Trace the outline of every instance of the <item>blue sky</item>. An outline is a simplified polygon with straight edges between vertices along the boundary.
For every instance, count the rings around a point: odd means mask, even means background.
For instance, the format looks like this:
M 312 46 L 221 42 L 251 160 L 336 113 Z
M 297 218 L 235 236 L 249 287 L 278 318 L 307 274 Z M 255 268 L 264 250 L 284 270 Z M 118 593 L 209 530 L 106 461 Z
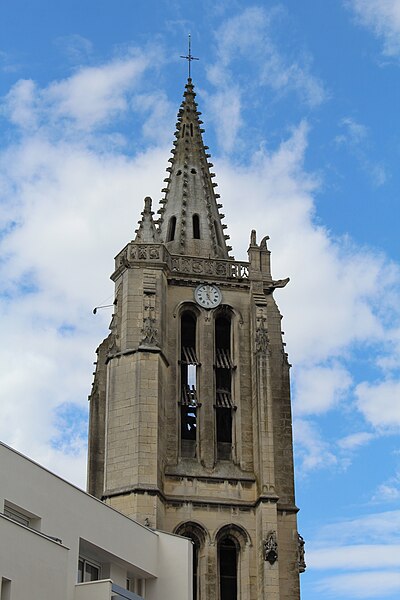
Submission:
M 306 540 L 308 570 L 302 577 L 303 599 L 396 599 L 400 596 L 400 259 L 398 237 L 399 210 L 400 0 L 284 0 L 276 2 L 149 0 L 145 3 L 128 1 L 4 0 L 0 5 L 0 313 L 2 340 L 0 351 L 0 391 L 2 407 L 0 439 L 80 485 L 85 486 L 86 415 L 96 347 L 107 332 L 110 315 L 106 309 L 93 316 L 92 307 L 112 301 L 113 256 L 132 238 L 146 194 L 159 201 L 188 67 L 179 55 L 187 53 L 187 33 L 191 32 L 193 53 L 201 59 L 193 65 L 193 76 L 236 260 L 245 258 L 251 228 L 257 227 L 258 237 L 269 234 L 274 277 L 291 277 L 290 285 L 275 294 L 281 310 L 292 373 L 299 529 Z

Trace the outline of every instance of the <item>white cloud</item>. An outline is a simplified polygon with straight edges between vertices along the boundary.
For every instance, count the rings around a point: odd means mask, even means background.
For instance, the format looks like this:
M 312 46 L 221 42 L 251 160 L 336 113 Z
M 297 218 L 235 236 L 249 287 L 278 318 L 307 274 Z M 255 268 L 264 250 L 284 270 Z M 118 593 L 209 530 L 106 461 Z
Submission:
M 362 382 L 356 388 L 357 405 L 359 409 L 370 423 L 378 428 L 394 428 L 398 429 L 400 425 L 400 381 L 396 380 L 385 380 L 380 382 L 374 383 Z
M 340 125 L 342 133 L 336 136 L 335 141 L 341 148 L 346 147 L 350 154 L 354 156 L 362 170 L 366 173 L 373 184 L 378 187 L 386 183 L 388 177 L 384 165 L 380 162 L 373 161 L 369 155 L 369 149 L 371 145 L 369 138 L 371 133 L 368 128 L 363 124 L 350 117 L 347 117 L 341 120 Z
M 400 470 L 395 475 L 391 477 L 383 483 L 379 485 L 377 489 L 372 498 L 372 502 L 380 503 L 385 502 L 393 502 L 397 503 L 400 499 Z
M 367 444 L 376 437 L 374 434 L 367 432 L 357 432 L 340 439 L 337 442 L 339 447 L 345 450 L 352 450 L 359 447 Z
M 400 593 L 400 575 L 397 571 L 382 570 L 384 571 L 375 570 L 366 572 L 338 575 L 322 579 L 316 584 L 318 590 L 326 596 L 336 598 L 342 596 L 349 598 L 383 598 L 393 594 Z
M 86 61 L 93 51 L 93 45 L 90 40 L 78 34 L 73 34 L 59 37 L 55 40 L 55 45 L 69 58 L 71 62 L 78 63 Z
M 400 4 L 399 0 L 346 0 L 345 4 L 352 9 L 361 24 L 369 29 L 378 37 L 382 39 L 383 43 L 383 51 L 385 55 L 392 57 L 398 57 L 400 54 Z
M 308 421 L 301 419 L 296 419 L 294 423 L 294 435 L 296 446 L 295 456 L 298 463 L 298 473 L 304 474 L 312 470 L 324 468 L 338 464 L 338 459 L 335 454 L 331 451 L 329 443 L 321 437 L 315 425 Z
M 37 128 L 36 101 L 37 103 L 37 91 L 35 83 L 31 80 L 19 80 L 10 91 L 6 97 L 5 105 L 3 109 L 8 115 L 11 122 L 25 129 Z
M 326 547 L 332 545 L 371 545 L 387 544 L 396 545 L 400 544 L 400 510 L 393 510 L 368 514 L 355 519 L 350 519 L 330 524 L 322 527 L 315 542 L 315 552 L 320 547 Z
M 55 114 L 58 118 L 66 117 L 74 120 L 78 127 L 89 128 L 127 110 L 126 92 L 143 72 L 147 65 L 147 61 L 144 57 L 113 60 L 110 64 L 99 67 L 87 67 L 82 69 L 70 78 L 50 85 L 44 95 L 44 101 L 52 106 Z
M 345 396 L 349 389 L 352 381 L 350 374 L 346 369 L 338 364 L 331 366 L 313 366 L 301 369 L 297 375 L 295 380 L 296 384 L 296 412 L 299 414 L 316 414 L 324 412 L 336 405 Z
M 328 548 L 320 548 L 307 551 L 307 562 L 309 567 L 313 569 L 336 569 L 345 570 L 374 569 L 400 567 L 400 544 L 395 545 L 385 544 L 365 544 L 361 545 L 343 546 L 334 545 Z
M 332 523 L 321 528 L 315 539 L 307 541 L 307 566 L 310 571 L 324 571 L 324 576 L 316 580 L 316 587 L 324 597 L 369 598 L 379 598 L 397 592 L 398 581 L 394 574 L 398 572 L 400 564 L 400 511 L 388 511 L 386 512 L 368 514 L 360 518 Z
M 5 98 L 4 111 L 9 114 L 12 122 L 23 128 L 29 128 L 37 124 L 39 118 L 48 125 L 63 124 L 63 120 L 67 119 L 71 125 L 79 129 L 88 130 L 114 118 L 128 109 L 127 94 L 137 82 L 151 60 L 150 56 L 143 55 L 133 51 L 131 56 L 115 59 L 106 64 L 99 66 L 80 67 L 71 77 L 59 81 L 55 81 L 45 88 L 36 90 L 34 83 L 28 80 L 21 80 L 16 83 Z
M 217 88 L 217 92 L 204 94 L 209 115 L 218 125 L 216 130 L 220 146 L 226 152 L 231 152 L 237 143 L 243 123 L 241 111 L 244 104 L 251 102 L 251 95 L 258 99 L 257 86 L 268 86 L 280 94 L 295 93 L 303 103 L 310 107 L 316 107 L 326 99 L 327 95 L 321 81 L 311 74 L 311 58 L 307 56 L 297 56 L 296 61 L 284 56 L 284 50 L 278 47 L 273 40 L 274 24 L 283 11 L 279 6 L 268 10 L 257 6 L 253 6 L 226 20 L 216 33 L 217 47 L 217 61 L 207 69 L 208 80 Z M 239 76 L 235 68 L 237 60 L 245 61 L 246 65 Z M 242 95 L 242 89 L 246 89 L 246 103 Z M 246 81 L 239 83 L 245 73 Z

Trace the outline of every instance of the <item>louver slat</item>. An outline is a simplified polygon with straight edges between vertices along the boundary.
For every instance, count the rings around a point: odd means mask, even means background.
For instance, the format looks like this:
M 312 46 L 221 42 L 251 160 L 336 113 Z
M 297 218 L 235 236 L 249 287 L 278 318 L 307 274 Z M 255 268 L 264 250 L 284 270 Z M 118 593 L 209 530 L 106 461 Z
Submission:
M 199 365 L 196 354 L 195 349 L 192 347 L 182 347 L 182 362 L 186 364 L 188 364 Z
M 216 367 L 219 368 L 233 369 L 234 367 L 233 363 L 230 357 L 230 353 L 229 350 L 225 349 L 221 349 L 217 348 L 216 353 Z
M 231 393 L 227 391 L 223 390 L 217 390 L 216 395 L 216 406 L 219 407 L 229 408 L 233 408 Z
M 193 385 L 191 389 L 189 385 L 184 385 L 183 387 L 182 385 L 181 403 L 183 406 L 187 406 L 196 407 L 197 405 L 197 395 L 196 390 Z

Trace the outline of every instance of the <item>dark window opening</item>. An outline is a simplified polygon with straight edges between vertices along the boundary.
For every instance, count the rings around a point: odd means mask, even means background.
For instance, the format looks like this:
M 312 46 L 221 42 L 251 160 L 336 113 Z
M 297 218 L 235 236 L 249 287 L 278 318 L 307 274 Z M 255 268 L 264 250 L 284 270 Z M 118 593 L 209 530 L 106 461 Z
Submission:
M 215 327 L 216 349 L 225 349 L 229 350 L 231 342 L 231 323 L 229 319 L 223 316 L 216 319 Z
M 187 125 L 183 124 L 182 131 L 182 136 L 183 138 L 185 134 L 185 130 L 186 126 Z
M 181 321 L 181 348 L 188 347 L 195 348 L 196 344 L 196 320 L 193 314 L 189 312 L 185 312 L 182 316 Z
M 181 442 L 181 455 L 187 457 L 196 458 L 197 409 L 197 369 L 198 363 L 196 355 L 196 320 L 193 314 L 189 312 L 184 312 L 181 318 L 181 357 L 180 361 L 181 381 L 181 395 L 179 400 L 181 405 L 181 430 L 180 434 Z
M 216 353 L 215 362 L 215 376 L 216 396 L 215 400 L 216 420 L 217 459 L 222 460 L 230 460 L 232 457 L 232 430 L 233 420 L 232 381 L 232 371 L 233 365 L 230 357 L 231 337 L 231 323 L 230 319 L 224 316 L 219 316 L 215 322 L 215 349 Z
M 180 176 L 182 173 L 181 169 L 180 171 L 179 169 L 176 174 L 178 176 Z
M 193 136 L 193 125 L 194 124 L 190 123 L 190 134 L 192 138 Z
M 191 174 L 196 174 L 197 172 L 195 168 L 192 168 L 191 170 Z
M 237 600 L 237 561 L 238 563 L 237 549 L 235 543 L 230 538 L 225 538 L 219 542 L 218 547 L 219 568 L 220 590 L 220 600 Z
M 175 237 L 176 223 L 176 217 L 174 216 L 170 218 L 169 225 L 168 229 L 167 242 L 172 241 L 173 241 Z
M 196 430 L 197 426 L 196 417 L 196 408 L 188 406 L 181 406 L 181 436 L 182 440 L 196 440 Z
M 200 226 L 199 215 L 195 214 L 194 214 L 192 218 L 193 232 L 193 238 L 196 239 L 200 239 Z
M 232 456 L 232 409 L 220 406 L 216 406 L 216 423 L 217 445 L 217 460 L 230 460 Z

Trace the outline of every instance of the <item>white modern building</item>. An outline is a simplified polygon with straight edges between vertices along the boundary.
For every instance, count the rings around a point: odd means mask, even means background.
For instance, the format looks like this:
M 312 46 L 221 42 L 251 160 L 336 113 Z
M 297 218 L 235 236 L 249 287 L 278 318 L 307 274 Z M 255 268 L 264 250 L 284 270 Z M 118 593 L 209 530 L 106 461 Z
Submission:
M 142 598 L 149 600 L 187 600 L 192 598 L 192 542 L 182 537 L 154 530 L 139 524 L 57 476 L 4 444 L 0 443 L 0 600 L 138 600 Z

